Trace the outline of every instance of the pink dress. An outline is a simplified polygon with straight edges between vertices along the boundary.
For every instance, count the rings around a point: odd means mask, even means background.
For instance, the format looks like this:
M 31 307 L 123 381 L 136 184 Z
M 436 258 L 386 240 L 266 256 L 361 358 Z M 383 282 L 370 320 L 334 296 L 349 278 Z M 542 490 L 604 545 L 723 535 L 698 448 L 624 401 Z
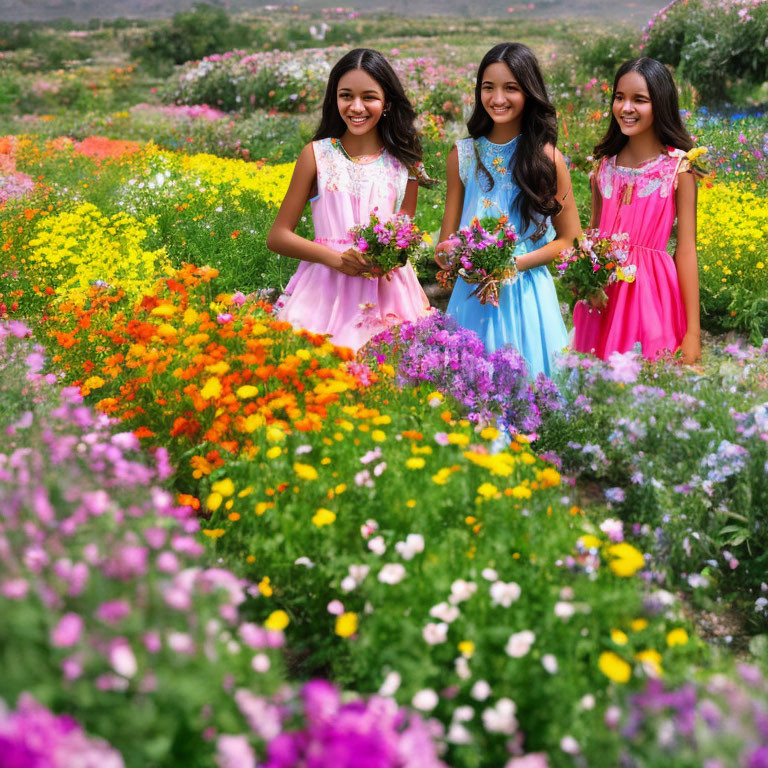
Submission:
M 643 356 L 651 360 L 666 351 L 674 352 L 680 345 L 686 331 L 686 321 L 674 259 L 666 250 L 676 215 L 675 195 L 678 174 L 689 169 L 690 165 L 683 150 L 671 150 L 635 169 L 616 166 L 616 157 L 604 158 L 597 170 L 597 181 L 602 200 L 599 230 L 602 235 L 625 232 L 629 234 L 630 243 L 628 264 L 635 264 L 637 268 L 635 282 L 616 282 L 607 288 L 608 304 L 603 310 L 592 309 L 583 302 L 578 302 L 574 310 L 574 331 L 573 348 L 580 352 L 591 352 L 605 360 L 613 351 L 626 352 L 640 341 Z
M 334 344 L 358 350 L 375 334 L 394 324 L 404 321 L 414 321 L 430 312 L 429 302 L 410 263 L 389 274 L 392 279 L 349 276 L 321 264 L 302 261 L 276 306 L 279 318 L 315 333 L 328 334 Z M 399 211 L 408 181 L 408 171 L 402 163 L 385 150 L 372 162 L 359 163 L 349 159 L 337 139 L 324 139 L 313 143 L 317 172 L 317 196 L 310 201 L 316 241 L 342 253 L 353 244 L 348 232 L 353 226 L 367 223 L 374 208 L 384 221 Z

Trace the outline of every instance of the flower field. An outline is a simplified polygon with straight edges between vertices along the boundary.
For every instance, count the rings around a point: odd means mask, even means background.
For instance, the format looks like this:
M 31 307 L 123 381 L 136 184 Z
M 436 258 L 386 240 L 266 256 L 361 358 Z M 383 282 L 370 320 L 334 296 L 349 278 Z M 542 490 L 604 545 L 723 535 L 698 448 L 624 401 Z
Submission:
M 686 119 L 715 172 L 699 185 L 698 218 L 703 325 L 708 331 L 702 365 L 684 369 L 672 358 L 648 365 L 633 351 L 602 362 L 565 352 L 553 378 L 528 379 L 524 360 L 511 348 L 488 355 L 477 338 L 440 313 L 381 333 L 358 355 L 275 318 L 272 303 L 297 265 L 266 250 L 265 239 L 302 144 L 309 139 L 328 69 L 348 34 L 380 35 L 420 114 L 427 170 L 439 179 L 471 98 L 476 47 L 439 21 L 431 44 L 396 30 L 396 18 L 312 16 L 315 32 L 304 42 L 290 12 L 275 15 L 274 39 L 300 41 L 291 52 L 266 45 L 217 51 L 179 66 L 164 83 L 133 63 L 112 74 L 97 60 L 32 75 L 18 50 L 2 61 L 25 98 L 0 89 L 17 113 L 3 117 L 0 144 L 0 573 L 0 768 L 79 765 L 250 768 L 410 768 L 753 767 L 768 765 L 768 304 L 766 133 L 760 114 L 711 114 L 683 80 Z M 606 82 L 584 71 L 589 56 L 564 35 L 549 54 L 547 71 L 582 219 L 587 224 L 589 154 L 607 115 Z M 439 228 L 444 187 L 422 191 L 414 223 L 428 234 Z M 46 115 L 48 89 L 74 94 L 71 108 Z M 519 28 L 544 45 L 549 29 L 528 21 Z M 319 22 L 341 29 L 320 48 Z M 79 95 L 77 74 L 84 69 L 96 83 Z M 297 231 L 312 238 L 311 220 L 304 216 Z M 419 265 L 424 282 L 434 279 L 434 267 Z

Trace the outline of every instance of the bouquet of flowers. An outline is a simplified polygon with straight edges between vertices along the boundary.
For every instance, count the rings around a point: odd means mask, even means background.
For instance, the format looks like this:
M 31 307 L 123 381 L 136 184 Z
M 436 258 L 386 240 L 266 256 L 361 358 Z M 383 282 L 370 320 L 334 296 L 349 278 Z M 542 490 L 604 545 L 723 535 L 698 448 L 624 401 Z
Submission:
M 626 264 L 628 257 L 628 235 L 624 233 L 615 234 L 608 237 L 600 237 L 598 229 L 590 229 L 585 232 L 580 239 L 575 239 L 573 248 L 567 249 L 562 252 L 556 265 L 558 276 L 573 292 L 577 301 L 606 300 L 605 287 L 618 281 L 632 283 L 635 279 L 636 266 Z
M 473 219 L 469 226 L 461 229 L 449 239 L 450 249 L 443 254 L 447 268 L 438 272 L 437 278 L 442 287 L 451 288 L 459 275 L 467 282 L 478 286 L 469 295 L 476 296 L 482 304 L 490 303 L 494 306 L 498 306 L 500 285 L 513 283 L 518 277 L 514 256 L 514 249 L 518 236 L 514 228 L 509 224 L 506 215 L 497 219 L 493 218 Z
M 414 259 L 430 240 L 429 235 L 421 231 L 407 214 L 399 214 L 387 221 L 381 222 L 375 208 L 368 224 L 355 226 L 350 231 L 353 241 L 353 246 L 365 256 L 372 266 L 371 271 L 363 276 L 373 278 L 385 277 L 391 280 L 391 272 Z

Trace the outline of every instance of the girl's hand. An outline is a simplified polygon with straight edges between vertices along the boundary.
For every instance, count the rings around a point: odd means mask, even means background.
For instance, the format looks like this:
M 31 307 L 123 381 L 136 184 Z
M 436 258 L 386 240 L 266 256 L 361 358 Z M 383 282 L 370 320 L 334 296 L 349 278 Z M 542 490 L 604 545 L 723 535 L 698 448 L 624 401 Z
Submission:
M 331 263 L 330 266 L 343 274 L 350 276 L 361 276 L 362 274 L 370 271 L 372 266 L 364 257 L 362 253 L 353 248 L 350 248 L 343 252 L 337 253 L 335 263 Z
M 682 356 L 682 363 L 686 365 L 692 365 L 698 361 L 701 357 L 702 351 L 701 343 L 699 334 L 693 333 L 686 333 L 682 341 L 680 348 Z
M 439 267 L 443 270 L 447 270 L 449 266 L 445 260 L 442 254 L 450 249 L 450 241 L 443 241 L 438 244 L 436 248 L 435 255 L 435 260 Z

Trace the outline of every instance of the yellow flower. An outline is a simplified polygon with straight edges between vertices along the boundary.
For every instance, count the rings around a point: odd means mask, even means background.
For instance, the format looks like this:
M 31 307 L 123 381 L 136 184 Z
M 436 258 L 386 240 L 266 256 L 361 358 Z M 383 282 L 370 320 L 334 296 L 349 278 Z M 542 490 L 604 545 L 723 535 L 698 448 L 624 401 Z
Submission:
M 207 509 L 214 511 L 218 509 L 222 503 L 223 499 L 222 495 L 218 492 L 214 492 L 208 495 L 206 502 Z
M 628 641 L 628 637 L 623 631 L 616 629 L 611 629 L 611 638 L 614 643 L 621 646 L 626 645 Z
M 689 636 L 684 628 L 676 628 L 668 633 L 666 639 L 667 645 L 670 647 L 687 644 L 689 640 Z
M 458 649 L 461 654 L 466 658 L 471 658 L 475 650 L 475 646 L 474 642 L 470 641 L 463 641 L 458 644 Z
M 499 430 L 493 427 L 486 427 L 479 433 L 484 439 L 492 441 L 499 437 L 500 433 Z
M 465 446 L 469 444 L 470 438 L 466 434 L 453 432 L 455 433 L 448 433 L 448 439 L 449 443 L 454 445 Z
M 293 468 L 297 475 L 301 478 L 308 481 L 315 480 L 318 478 L 317 470 L 311 465 L 295 462 Z
M 624 683 L 628 682 L 631 676 L 631 666 L 613 651 L 605 651 L 600 655 L 598 663 L 600 671 L 611 680 L 618 683 Z
M 511 494 L 514 498 L 519 499 L 529 499 L 532 495 L 532 491 L 527 487 L 523 485 L 519 485 L 511 489 Z
M 439 485 L 443 485 L 446 484 L 452 473 L 452 469 L 445 467 L 442 468 L 435 474 L 432 477 L 433 482 Z
M 630 625 L 632 630 L 636 632 L 642 631 L 643 629 L 647 628 L 648 624 L 647 620 L 643 618 L 638 618 L 633 620 Z
M 224 479 L 217 481 L 212 484 L 212 490 L 225 498 L 234 494 L 235 488 L 232 480 L 228 478 L 224 478 Z
M 219 397 L 222 391 L 222 385 L 218 378 L 212 377 L 207 380 L 200 393 L 201 397 L 206 400 L 210 400 Z
M 267 458 L 272 459 L 276 458 L 282 454 L 282 448 L 279 446 L 271 446 L 266 453 Z
M 590 534 L 585 534 L 579 538 L 577 543 L 581 545 L 584 549 L 599 549 L 602 543 L 600 539 Z
M 348 638 L 356 633 L 358 626 L 358 617 L 356 613 L 352 612 L 346 612 L 336 617 L 335 625 L 335 633 L 343 638 Z
M 608 555 L 613 558 L 609 564 L 612 571 L 618 576 L 623 578 L 632 576 L 646 564 L 643 555 L 631 545 L 625 542 L 621 542 L 608 548 Z
M 545 487 L 553 487 L 559 485 L 561 480 L 561 477 L 559 472 L 553 468 L 547 467 L 540 472 L 539 479 L 540 483 Z
M 218 528 L 216 529 L 202 529 L 202 533 L 208 537 L 215 540 L 222 536 L 226 533 L 225 529 Z
M 256 396 L 259 392 L 258 388 L 252 385 L 243 385 L 237 389 L 236 393 L 237 397 L 241 399 L 245 399 L 250 398 Z
M 266 597 L 271 597 L 273 593 L 273 589 L 270 583 L 270 578 L 265 576 L 258 585 L 259 592 Z
M 382 442 L 386 440 L 386 433 L 381 430 L 373 430 L 371 434 L 372 439 L 377 442 Z
M 312 518 L 312 521 L 315 526 L 320 527 L 332 524 L 336 519 L 336 513 L 324 508 L 319 508 Z
M 412 457 L 407 459 L 405 463 L 406 467 L 410 469 L 422 469 L 425 465 L 425 460 L 420 457 Z
M 494 485 L 490 483 L 486 482 L 481 485 L 477 490 L 477 493 L 481 496 L 486 499 L 490 499 L 494 497 L 498 492 L 498 488 Z
M 269 630 L 276 631 L 282 631 L 289 625 L 290 621 L 288 614 L 282 610 L 277 610 L 272 612 L 264 623 L 264 627 Z

